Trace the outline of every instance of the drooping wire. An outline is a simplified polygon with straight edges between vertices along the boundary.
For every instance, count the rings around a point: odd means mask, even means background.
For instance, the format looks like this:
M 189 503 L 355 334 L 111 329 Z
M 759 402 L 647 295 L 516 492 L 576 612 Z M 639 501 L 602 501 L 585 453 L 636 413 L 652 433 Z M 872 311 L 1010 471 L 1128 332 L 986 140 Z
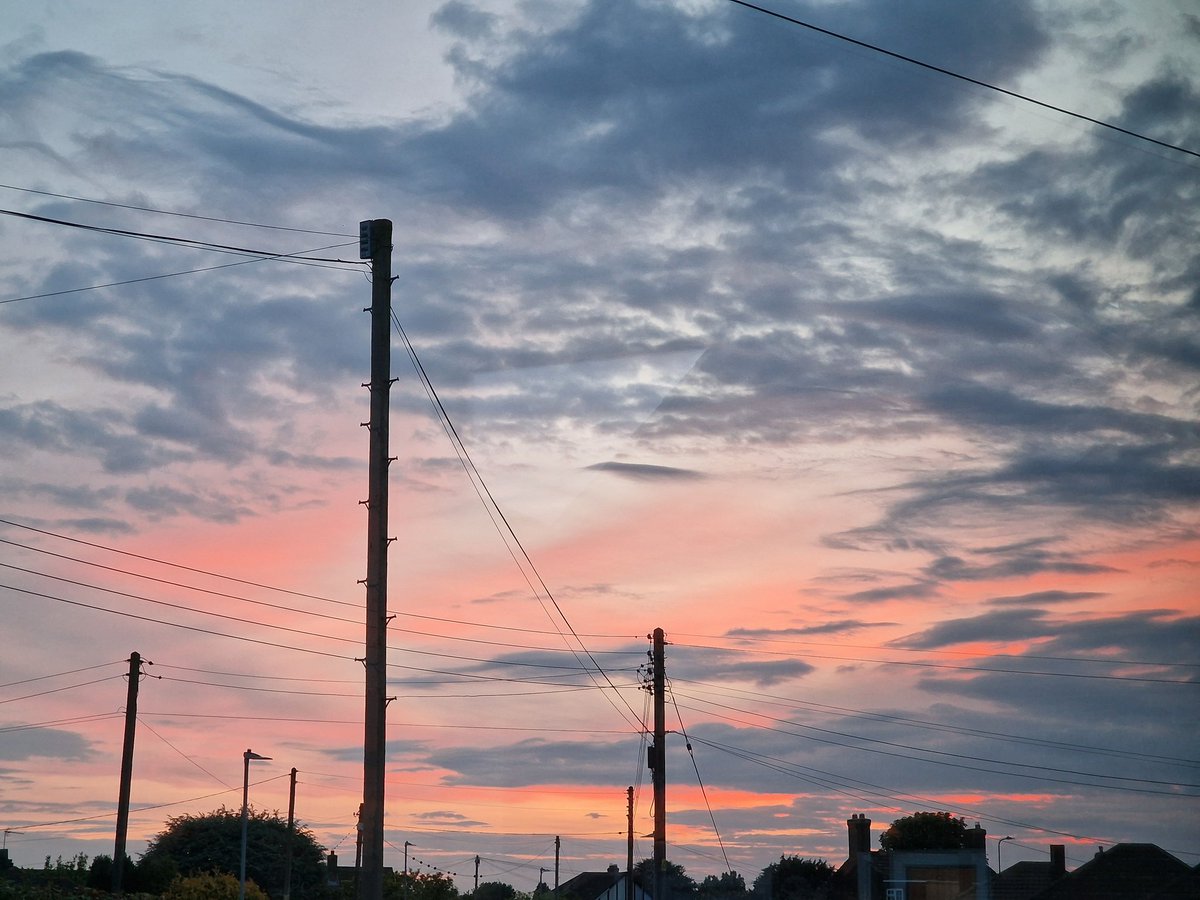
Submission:
M 8 683 L 0 684 L 0 689 L 11 687 L 36 681 L 60 677 L 71 674 L 103 668 L 121 663 L 127 662 L 127 660 L 115 660 L 115 661 L 69 670 L 48 675 L 38 676 Z
M 492 514 L 493 509 L 541 588 L 541 590 L 554 607 L 558 615 L 598 674 L 605 680 L 633 718 L 632 722 L 606 691 L 604 695 L 617 712 L 633 727 L 637 721 L 637 714 L 581 639 L 537 569 L 509 521 L 495 499 L 469 453 L 394 310 L 391 310 L 391 319 L 408 353 L 420 380 L 467 475 L 498 532 L 499 526 Z M 516 557 L 504 533 L 500 532 L 501 538 L 537 599 L 542 604 L 542 596 L 530 581 L 526 569 Z M 480 490 L 487 496 L 487 503 L 483 499 Z M 548 616 L 557 625 L 557 621 L 546 611 Z M 587 668 L 580 659 L 581 666 Z
M 355 237 L 353 234 L 332 232 L 237 220 L 196 214 L 192 214 L 89 198 L 5 184 L 0 184 L 0 188 L 62 199 L 136 211 L 211 222 L 322 236 Z
M 860 40 L 848 36 L 743 0 L 728 0 L 735 4 L 751 10 L 859 47 L 962 81 L 1080 120 L 1168 149 L 1199 158 L 1200 152 L 1150 137 L 1144 134 L 1018 93 L 978 79 Z
M 115 548 L 86 540 L 46 530 L 1 517 L 0 524 L 12 526 L 47 536 L 98 549 L 124 556 L 249 586 L 294 596 L 340 605 L 361 608 L 360 604 L 336 600 L 320 596 L 282 588 L 190 566 Z
M 712 809 L 703 780 L 700 774 L 690 738 L 687 733 L 677 701 L 668 679 L 666 690 L 675 709 L 681 733 L 685 740 L 686 749 L 693 765 L 699 787 L 724 859 L 727 873 L 733 871 L 728 858 L 723 840 Z
M 155 729 L 139 715 L 136 720 L 150 732 L 174 751 L 202 772 L 230 790 L 236 789 L 196 761 L 193 757 L 189 756 L 181 750 L 174 744 Z
M 362 261 L 310 256 L 306 253 L 348 246 L 355 242 L 346 242 L 327 246 L 314 251 L 282 252 L 229 245 L 183 237 L 94 225 L 0 208 L 0 214 L 22 219 L 98 233 L 187 247 L 209 251 L 285 260 L 303 263 L 314 262 L 358 266 L 362 265 Z

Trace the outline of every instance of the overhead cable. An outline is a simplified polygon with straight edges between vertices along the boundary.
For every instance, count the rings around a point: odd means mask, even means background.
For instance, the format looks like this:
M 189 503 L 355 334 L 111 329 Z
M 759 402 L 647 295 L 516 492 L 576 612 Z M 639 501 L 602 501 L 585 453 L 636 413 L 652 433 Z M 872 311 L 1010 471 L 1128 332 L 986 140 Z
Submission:
M 987 82 L 854 38 L 743 0 L 728 0 L 735 4 L 760 13 L 916 66 L 944 75 L 1071 117 L 1168 149 L 1200 159 L 1200 152 L 1154 138 L 1109 122 L 1069 110 Z
M 356 237 L 352 234 L 333 232 L 245 221 L 165 210 L 149 207 L 114 202 L 4 184 L 0 184 L 0 188 L 27 193 L 142 212 L 220 223 L 297 233 L 336 237 Z

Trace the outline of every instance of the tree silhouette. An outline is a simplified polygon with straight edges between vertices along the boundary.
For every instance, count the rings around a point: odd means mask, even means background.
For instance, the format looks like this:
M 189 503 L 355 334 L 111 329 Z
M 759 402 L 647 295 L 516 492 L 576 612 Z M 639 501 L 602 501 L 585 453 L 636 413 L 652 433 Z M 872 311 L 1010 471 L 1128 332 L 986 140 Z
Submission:
M 967 829 L 964 821 L 956 818 L 947 812 L 918 812 L 896 820 L 880 837 L 880 847 L 886 851 L 932 850 L 961 849 L 966 846 Z
M 239 875 L 241 847 L 241 811 L 223 807 L 207 814 L 178 816 L 168 820 L 164 829 L 151 840 L 138 866 L 172 868 L 184 877 L 217 872 Z M 250 809 L 247 825 L 246 876 L 272 895 L 282 894 L 286 860 L 287 822 L 276 814 Z M 320 897 L 326 892 L 322 849 L 309 829 L 296 827 L 293 839 L 291 895 L 298 900 Z

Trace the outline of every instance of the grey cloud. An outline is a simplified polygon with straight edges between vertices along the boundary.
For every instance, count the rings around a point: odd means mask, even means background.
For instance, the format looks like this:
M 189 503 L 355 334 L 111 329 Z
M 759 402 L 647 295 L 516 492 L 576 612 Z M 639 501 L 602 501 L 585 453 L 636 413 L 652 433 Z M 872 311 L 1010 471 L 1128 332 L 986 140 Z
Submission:
M 1046 590 L 1019 595 L 994 597 L 987 601 L 988 605 L 1005 606 L 1038 606 L 1071 603 L 1081 600 L 1097 599 L 1107 595 L 1103 592 Z
M 1041 638 L 1057 632 L 1059 628 L 1046 621 L 1046 613 L 1040 609 L 1000 610 L 973 617 L 943 621 L 931 628 L 919 633 L 906 636 L 889 643 L 893 646 L 915 649 L 930 649 L 977 641 L 1000 642 L 1020 641 Z
M 849 619 L 831 621 L 812 626 L 774 629 L 760 628 L 755 629 L 737 628 L 726 630 L 726 637 L 770 638 L 783 638 L 854 632 L 865 628 L 878 627 L 884 623 L 872 623 L 859 620 Z
M 923 599 L 938 596 L 940 592 L 936 582 L 930 581 L 924 581 L 862 590 L 846 594 L 843 599 L 852 602 L 874 603 L 898 599 Z
M 4 741 L 0 743 L 0 760 L 23 760 L 36 757 L 51 758 L 66 761 L 81 761 L 93 756 L 92 744 L 76 733 L 52 728 L 31 728 L 6 732 Z
M 627 778 L 630 761 L 637 749 L 637 743 L 558 742 L 532 739 L 486 749 L 446 747 L 433 750 L 428 755 L 429 764 L 453 772 L 445 780 L 451 784 L 474 784 L 511 787 L 547 783 L 582 784 L 618 784 Z
M 1035 552 L 1003 559 L 974 563 L 957 556 L 943 556 L 932 561 L 924 570 L 931 578 L 942 581 L 977 581 L 1031 575 L 1044 572 L 1051 572 L 1067 574 L 1094 574 L 1117 571 L 1112 567 L 1102 564 L 1081 562 L 1062 554 Z
M 660 465 L 625 463 L 610 461 L 586 466 L 588 470 L 612 473 L 622 477 L 640 481 L 661 481 L 696 480 L 705 477 L 702 473 L 693 470 Z

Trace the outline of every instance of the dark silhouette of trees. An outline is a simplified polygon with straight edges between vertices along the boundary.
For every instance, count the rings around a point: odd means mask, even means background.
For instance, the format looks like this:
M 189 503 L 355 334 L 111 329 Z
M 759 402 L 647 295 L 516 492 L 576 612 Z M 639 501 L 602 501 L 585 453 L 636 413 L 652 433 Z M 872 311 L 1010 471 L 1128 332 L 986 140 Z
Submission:
M 673 900 L 692 897 L 697 893 L 697 884 L 691 877 L 687 876 L 685 868 L 681 865 L 665 860 L 664 883 L 667 896 Z M 637 863 L 634 868 L 635 877 L 647 892 L 652 893 L 655 885 L 655 877 L 654 862 L 652 858 L 646 858 Z
M 451 877 L 442 873 L 409 872 L 406 876 L 402 871 L 384 875 L 383 892 L 384 900 L 456 900 L 460 895 Z
M 779 861 L 766 866 L 755 880 L 753 886 L 755 897 L 764 900 L 807 900 L 823 896 L 823 889 L 836 870 L 824 860 L 782 855 Z
M 137 867 L 171 869 L 184 877 L 215 872 L 239 875 L 241 847 L 241 811 L 223 807 L 207 814 L 178 816 L 168 820 L 164 829 L 152 839 Z M 276 813 L 251 810 L 248 818 L 246 876 L 274 897 L 282 893 L 286 858 L 287 822 Z M 322 849 L 309 829 L 297 825 L 293 839 L 291 894 L 297 900 L 321 897 L 326 893 Z M 142 890 L 164 890 L 168 885 L 144 885 Z
M 880 837 L 880 848 L 886 851 L 936 850 L 959 849 L 966 847 L 967 829 L 964 821 L 956 818 L 947 812 L 918 812 L 893 821 L 891 825 Z
M 712 875 L 705 876 L 699 885 L 697 891 L 698 896 L 707 900 L 738 900 L 745 897 L 747 892 L 744 878 L 735 871 L 727 871 L 718 876 Z
M 515 900 L 517 892 L 513 886 L 502 882 L 482 882 L 471 895 L 472 900 Z

